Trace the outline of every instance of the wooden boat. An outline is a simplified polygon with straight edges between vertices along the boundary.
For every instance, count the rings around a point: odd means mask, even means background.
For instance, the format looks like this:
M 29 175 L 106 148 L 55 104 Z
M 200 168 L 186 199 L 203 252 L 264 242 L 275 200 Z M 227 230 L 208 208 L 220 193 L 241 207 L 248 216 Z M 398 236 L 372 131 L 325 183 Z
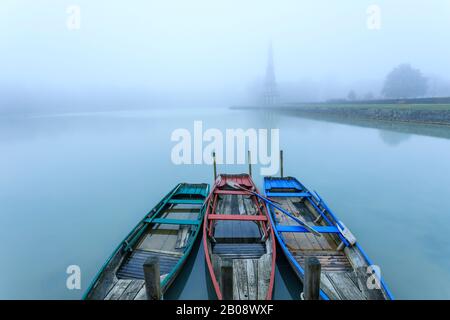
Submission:
M 196 184 L 180 183 L 172 190 L 146 215 L 119 245 L 101 269 L 84 295 L 83 299 L 103 300 L 137 300 L 146 298 L 144 282 L 143 264 L 147 258 L 154 257 L 159 258 L 161 287 L 162 294 L 166 291 L 178 274 L 191 250 L 200 230 L 205 210 L 205 201 L 209 192 L 209 184 Z
M 258 300 L 271 299 L 274 281 L 276 246 L 273 233 L 264 203 L 258 198 L 246 191 L 230 187 L 228 183 L 232 182 L 248 190 L 258 192 L 250 176 L 246 174 L 232 175 L 221 174 L 217 179 L 208 200 L 205 218 L 203 239 L 206 261 L 214 289 L 218 299 L 235 300 Z
M 372 263 L 349 230 L 336 217 L 317 193 L 312 193 L 296 179 L 291 177 L 280 178 L 266 177 L 264 181 L 264 188 L 266 197 L 275 202 L 283 209 L 313 229 L 317 234 L 310 232 L 293 218 L 268 204 L 269 215 L 277 238 L 284 253 L 300 280 L 304 280 L 304 265 L 306 257 L 315 256 L 321 264 L 321 272 L 320 295 L 321 299 L 344 300 L 381 300 L 393 298 L 383 280 L 373 267 Z

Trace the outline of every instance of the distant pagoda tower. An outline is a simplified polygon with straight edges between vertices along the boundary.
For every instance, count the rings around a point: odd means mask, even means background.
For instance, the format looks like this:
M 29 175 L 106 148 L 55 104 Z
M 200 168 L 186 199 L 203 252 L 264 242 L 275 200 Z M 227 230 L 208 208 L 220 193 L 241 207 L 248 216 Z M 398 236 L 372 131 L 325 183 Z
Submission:
M 278 93 L 275 74 L 274 68 L 273 53 L 272 43 L 270 42 L 268 50 L 268 57 L 265 78 L 263 92 L 263 99 L 265 105 L 272 105 L 276 103 L 278 97 Z

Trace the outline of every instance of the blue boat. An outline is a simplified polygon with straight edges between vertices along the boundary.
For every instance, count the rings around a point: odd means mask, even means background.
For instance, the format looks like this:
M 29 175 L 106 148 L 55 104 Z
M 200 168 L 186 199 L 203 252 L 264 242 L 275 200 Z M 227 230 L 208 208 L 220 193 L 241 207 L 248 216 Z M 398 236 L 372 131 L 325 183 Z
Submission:
M 301 183 L 293 177 L 264 177 L 264 195 L 277 205 L 267 205 L 274 232 L 282 249 L 293 269 L 302 282 L 304 278 L 304 267 L 307 257 L 316 257 L 321 265 L 320 298 L 326 300 L 391 300 L 393 297 L 381 276 L 379 268 L 371 262 L 353 235 L 329 208 L 320 196 L 315 192 L 311 192 Z

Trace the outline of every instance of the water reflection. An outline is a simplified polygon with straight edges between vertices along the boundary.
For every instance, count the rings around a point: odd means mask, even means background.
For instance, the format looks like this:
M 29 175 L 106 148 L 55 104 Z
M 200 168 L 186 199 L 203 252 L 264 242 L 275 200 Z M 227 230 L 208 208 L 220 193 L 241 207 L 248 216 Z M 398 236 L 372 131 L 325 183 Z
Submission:
M 411 134 L 406 134 L 395 132 L 383 130 L 380 130 L 379 133 L 380 137 L 387 145 L 396 146 L 406 141 L 411 138 Z
M 299 112 L 286 110 L 282 110 L 278 113 L 294 117 L 324 121 L 351 125 L 363 127 L 380 129 L 386 131 L 393 131 L 408 134 L 413 134 L 429 136 L 450 139 L 450 126 L 442 125 L 436 125 L 400 122 L 369 120 L 350 118 L 338 117 L 330 115 L 316 115 L 304 114 Z

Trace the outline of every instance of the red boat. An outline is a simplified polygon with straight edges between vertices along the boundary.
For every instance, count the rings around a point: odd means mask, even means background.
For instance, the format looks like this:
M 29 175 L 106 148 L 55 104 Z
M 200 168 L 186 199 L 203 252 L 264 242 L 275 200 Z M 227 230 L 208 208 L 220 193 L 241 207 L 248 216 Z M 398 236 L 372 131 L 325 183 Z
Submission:
M 265 203 L 253 193 L 259 193 L 249 174 L 226 175 L 222 173 L 217 179 L 208 199 L 203 228 L 203 237 L 206 260 L 211 278 L 218 300 L 271 300 L 274 282 L 276 246 L 274 235 L 266 209 Z

